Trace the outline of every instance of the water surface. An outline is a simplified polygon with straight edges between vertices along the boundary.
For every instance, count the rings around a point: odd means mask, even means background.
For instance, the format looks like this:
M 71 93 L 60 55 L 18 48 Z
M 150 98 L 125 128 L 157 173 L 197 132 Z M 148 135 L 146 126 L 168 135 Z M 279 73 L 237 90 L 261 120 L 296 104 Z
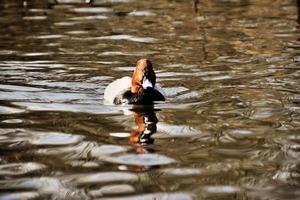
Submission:
M 300 57 L 299 6 L 295 0 L 273 1 L 269 0 L 181 1 L 97 0 L 90 4 L 74 0 L 58 0 L 58 4 L 45 1 L 19 1 L 3 0 L 0 7 L 0 199 L 171 199 L 299 199 L 300 193 L 299 143 L 300 117 Z M 103 104 L 104 88 L 115 79 L 132 74 L 136 60 L 143 57 L 152 60 L 158 79 L 158 83 L 163 87 L 167 97 L 166 103 L 147 107 L 116 106 Z

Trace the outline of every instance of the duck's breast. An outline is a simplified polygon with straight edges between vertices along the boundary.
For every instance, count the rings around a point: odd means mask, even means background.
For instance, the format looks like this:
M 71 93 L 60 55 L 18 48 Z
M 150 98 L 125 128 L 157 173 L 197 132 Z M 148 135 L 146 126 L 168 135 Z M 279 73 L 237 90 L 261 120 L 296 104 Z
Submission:
M 127 76 L 120 79 L 118 79 L 109 84 L 106 88 L 104 92 L 104 100 L 106 103 L 113 104 L 114 102 L 115 97 L 119 95 L 120 93 L 130 89 L 131 85 L 131 78 Z
M 144 96 L 142 100 L 142 101 L 146 103 L 149 102 L 161 101 L 165 101 L 165 98 L 163 94 L 155 88 L 147 88 L 144 92 Z

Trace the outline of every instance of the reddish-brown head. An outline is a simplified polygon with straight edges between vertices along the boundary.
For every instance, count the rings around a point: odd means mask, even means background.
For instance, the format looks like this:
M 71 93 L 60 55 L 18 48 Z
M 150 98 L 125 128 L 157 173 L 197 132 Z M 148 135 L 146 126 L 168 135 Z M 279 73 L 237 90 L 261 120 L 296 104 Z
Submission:
M 154 71 L 153 70 L 152 63 L 147 59 L 141 59 L 137 61 L 136 67 L 133 73 L 132 80 L 131 92 L 134 93 L 141 93 L 145 89 L 148 87 L 154 87 L 156 82 L 156 76 Z

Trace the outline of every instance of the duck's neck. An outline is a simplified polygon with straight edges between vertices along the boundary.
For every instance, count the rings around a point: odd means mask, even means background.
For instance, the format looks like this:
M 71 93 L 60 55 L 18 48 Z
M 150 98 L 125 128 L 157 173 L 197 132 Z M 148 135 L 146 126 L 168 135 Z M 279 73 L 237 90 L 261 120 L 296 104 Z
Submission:
M 135 83 L 132 83 L 131 90 L 131 91 L 133 94 L 137 93 L 141 93 L 143 90 L 142 86 L 139 85 Z
M 131 86 L 131 92 L 132 98 L 131 98 L 133 102 L 130 103 L 135 103 L 139 101 L 143 98 L 144 89 L 141 86 L 137 85 L 135 85 L 135 84 Z

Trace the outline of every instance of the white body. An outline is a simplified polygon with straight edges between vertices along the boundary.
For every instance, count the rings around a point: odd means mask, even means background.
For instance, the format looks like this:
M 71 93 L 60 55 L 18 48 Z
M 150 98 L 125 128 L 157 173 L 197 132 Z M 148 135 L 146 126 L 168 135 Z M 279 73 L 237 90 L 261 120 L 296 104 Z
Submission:
M 125 91 L 129 89 L 130 89 L 131 85 L 131 77 L 126 76 L 126 77 L 121 78 L 114 81 L 107 86 L 104 92 L 104 100 L 106 103 L 113 104 L 113 102 L 115 98 L 120 92 Z

